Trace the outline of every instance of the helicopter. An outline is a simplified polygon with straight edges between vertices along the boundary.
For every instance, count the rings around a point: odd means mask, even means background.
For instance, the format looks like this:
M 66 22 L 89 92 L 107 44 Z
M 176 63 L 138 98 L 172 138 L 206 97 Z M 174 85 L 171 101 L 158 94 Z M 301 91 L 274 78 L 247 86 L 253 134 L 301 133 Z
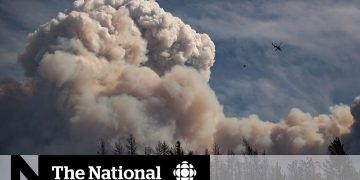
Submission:
M 274 49 L 274 51 L 280 51 L 281 53 L 282 49 L 281 47 L 282 43 L 278 44 L 274 42 L 272 42 L 272 45 Z

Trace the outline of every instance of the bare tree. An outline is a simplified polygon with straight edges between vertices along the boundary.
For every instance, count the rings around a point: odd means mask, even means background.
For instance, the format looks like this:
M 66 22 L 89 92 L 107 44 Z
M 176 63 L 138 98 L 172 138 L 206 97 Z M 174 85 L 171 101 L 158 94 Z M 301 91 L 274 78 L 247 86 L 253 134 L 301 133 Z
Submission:
M 136 155 L 136 152 L 137 148 L 135 139 L 133 135 L 131 134 L 130 134 L 127 139 L 126 149 L 129 156 L 130 155 Z
M 329 154 L 332 155 L 346 155 L 346 153 L 344 149 L 344 146 L 341 141 L 339 137 L 336 137 L 331 143 L 328 147 Z
M 213 154 L 216 155 L 220 155 L 221 153 L 220 147 L 219 144 L 215 143 L 213 145 Z
M 107 154 L 106 143 L 104 139 L 101 139 L 100 141 L 99 148 L 97 152 L 97 155 L 106 155 Z
M 124 153 L 124 148 L 121 142 L 121 139 L 120 138 L 115 142 L 113 150 L 113 155 L 123 155 Z

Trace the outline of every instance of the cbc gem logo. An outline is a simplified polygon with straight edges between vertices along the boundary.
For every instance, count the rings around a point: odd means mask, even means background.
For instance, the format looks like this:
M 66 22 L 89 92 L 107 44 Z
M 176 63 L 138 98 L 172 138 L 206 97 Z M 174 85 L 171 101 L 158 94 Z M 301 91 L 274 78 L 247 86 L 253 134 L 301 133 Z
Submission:
M 193 165 L 188 163 L 187 161 L 184 161 L 182 162 L 176 166 L 176 169 L 174 169 L 173 174 L 176 178 L 178 180 L 193 180 L 196 175 L 196 170 L 195 170 Z

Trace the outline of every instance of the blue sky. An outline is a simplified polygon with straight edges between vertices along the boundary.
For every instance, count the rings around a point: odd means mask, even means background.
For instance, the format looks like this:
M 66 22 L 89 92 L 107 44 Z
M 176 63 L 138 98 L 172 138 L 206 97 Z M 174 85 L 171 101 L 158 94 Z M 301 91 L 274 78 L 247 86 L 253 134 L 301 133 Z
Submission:
M 225 113 L 229 116 L 247 116 L 251 114 L 258 114 L 263 120 L 276 121 L 285 117 L 291 108 L 296 107 L 313 114 L 327 113 L 329 106 L 340 103 L 350 104 L 359 93 L 360 87 L 358 80 L 360 76 L 360 50 L 360 7 L 360 3 L 355 1 L 297 1 L 277 0 L 273 1 L 255 0 L 227 0 L 223 1 L 207 0 L 158 0 L 159 4 L 166 10 L 179 17 L 199 32 L 207 33 L 216 44 L 216 60 L 212 70 L 210 85 L 216 93 L 219 100 L 224 106 Z M 0 63 L 0 77 L 10 76 L 19 79 L 23 78 L 21 68 L 17 65 L 16 58 L 18 54 L 22 52 L 25 46 L 27 33 L 34 31 L 37 27 L 54 17 L 58 12 L 72 6 L 70 0 L 52 0 L 48 1 L 34 0 L 2 0 L 0 4 Z M 271 45 L 272 41 L 284 43 L 283 52 L 273 52 Z M 247 67 L 243 68 L 244 63 Z
M 165 9 L 180 17 L 198 31 L 208 33 L 215 43 L 216 47 L 216 62 L 212 72 L 211 86 L 215 91 L 220 101 L 225 107 L 225 111 L 228 115 L 239 116 L 246 116 L 253 113 L 258 114 L 263 119 L 274 121 L 287 115 L 290 108 L 297 107 L 312 114 L 327 113 L 330 105 L 341 103 L 350 104 L 360 89 L 358 81 L 360 63 L 359 58 L 359 29 L 360 6 L 358 2 L 328 1 L 287 1 L 283 0 L 271 1 L 237 1 L 233 0 L 221 1 L 164 1 L 159 1 Z M 271 47 L 271 41 L 284 42 L 283 53 L 274 52 Z M 247 68 L 242 68 L 243 64 L 247 64 Z

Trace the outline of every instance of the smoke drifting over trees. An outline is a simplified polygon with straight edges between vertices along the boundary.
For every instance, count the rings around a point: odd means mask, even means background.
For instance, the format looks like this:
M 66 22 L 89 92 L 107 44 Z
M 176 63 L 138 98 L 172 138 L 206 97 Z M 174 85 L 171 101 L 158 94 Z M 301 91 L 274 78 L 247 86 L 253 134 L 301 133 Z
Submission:
M 216 96 L 208 84 L 210 77 L 210 69 L 215 61 L 215 46 L 208 35 L 198 33 L 178 18 L 163 10 L 155 1 L 135 0 L 90 1 L 76 0 L 72 8 L 62 12 L 31 34 L 25 51 L 19 57 L 19 62 L 23 67 L 28 79 L 24 84 L 14 81 L 2 82 L 0 86 L 0 113 L 4 122 L 2 128 L 14 131 L 0 136 L 0 153 L 89 153 L 96 148 L 96 139 L 105 138 L 113 142 L 132 134 L 138 146 L 130 153 L 145 149 L 145 144 L 156 144 L 159 139 L 169 142 L 180 140 L 189 148 L 200 152 L 216 143 L 225 148 L 237 152 L 242 152 L 245 148 L 242 142 L 244 138 L 257 149 L 264 150 L 269 154 L 313 154 L 326 153 L 329 140 L 334 137 L 351 136 L 354 119 L 349 105 L 336 105 L 330 108 L 330 115 L 313 116 L 295 108 L 290 111 L 288 116 L 276 123 L 261 120 L 255 115 L 238 118 L 225 116 Z
M 354 164 L 359 159 L 355 156 L 290 156 L 292 157 L 283 156 L 279 157 L 275 156 L 211 156 L 211 179 L 215 180 L 219 180 L 223 179 L 232 180 L 244 179 L 249 180 L 301 180 L 352 180 L 359 179 L 360 172 L 359 171 L 359 167 Z

